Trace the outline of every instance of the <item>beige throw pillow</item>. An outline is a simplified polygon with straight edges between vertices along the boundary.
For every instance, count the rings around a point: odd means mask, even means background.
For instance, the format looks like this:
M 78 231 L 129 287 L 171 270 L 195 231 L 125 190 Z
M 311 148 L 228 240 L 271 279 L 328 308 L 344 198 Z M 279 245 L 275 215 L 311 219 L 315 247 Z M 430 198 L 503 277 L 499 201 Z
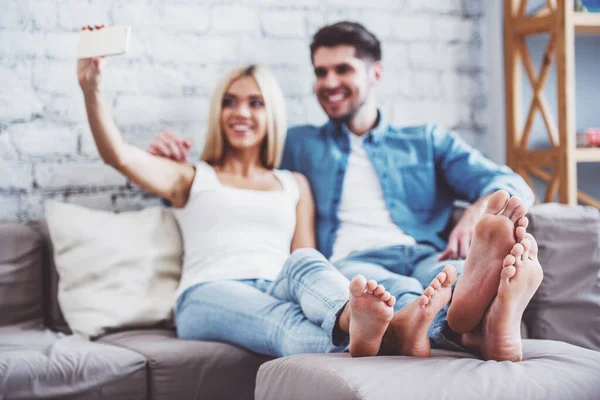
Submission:
M 175 219 L 170 210 L 156 207 L 133 212 L 116 213 L 86 209 L 80 206 L 52 201 L 46 201 L 46 216 L 54 250 L 55 263 L 59 277 L 58 300 L 65 318 L 72 331 L 87 337 L 95 337 L 108 331 L 121 328 L 150 326 L 171 319 L 175 293 L 180 278 L 183 252 L 181 236 Z

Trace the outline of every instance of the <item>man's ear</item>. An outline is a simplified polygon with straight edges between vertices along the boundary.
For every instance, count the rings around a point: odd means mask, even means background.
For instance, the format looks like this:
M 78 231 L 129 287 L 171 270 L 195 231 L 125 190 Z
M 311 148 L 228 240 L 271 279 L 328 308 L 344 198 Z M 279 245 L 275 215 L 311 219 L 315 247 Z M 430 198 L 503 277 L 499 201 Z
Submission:
M 377 85 L 381 80 L 383 76 L 384 70 L 383 63 L 380 61 L 376 61 L 371 65 L 370 72 L 370 76 L 371 82 L 373 85 Z

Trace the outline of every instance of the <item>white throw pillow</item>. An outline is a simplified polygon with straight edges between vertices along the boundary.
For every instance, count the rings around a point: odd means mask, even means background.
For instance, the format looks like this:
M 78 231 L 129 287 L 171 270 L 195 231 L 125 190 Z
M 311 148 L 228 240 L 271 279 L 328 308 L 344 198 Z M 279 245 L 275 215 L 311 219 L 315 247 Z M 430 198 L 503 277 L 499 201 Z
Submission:
M 55 263 L 59 277 L 58 292 L 58 301 L 66 321 L 73 332 L 88 337 L 95 337 L 108 331 L 120 328 L 151 326 L 171 319 L 175 293 L 180 278 L 183 252 L 181 235 L 176 221 L 170 210 L 156 207 L 133 212 L 116 213 L 88 209 L 77 205 L 67 204 L 49 200 L 45 203 L 48 226 L 54 249 Z

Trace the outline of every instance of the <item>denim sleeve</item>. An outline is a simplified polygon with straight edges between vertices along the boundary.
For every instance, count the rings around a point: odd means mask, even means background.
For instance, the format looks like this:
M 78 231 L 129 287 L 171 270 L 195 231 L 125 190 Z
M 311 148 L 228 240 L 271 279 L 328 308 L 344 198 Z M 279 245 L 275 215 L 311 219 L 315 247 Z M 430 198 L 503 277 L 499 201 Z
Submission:
M 445 180 L 456 194 L 469 202 L 473 202 L 480 198 L 497 190 L 505 190 L 512 195 L 518 196 L 526 206 L 530 207 L 534 201 L 533 192 L 521 176 L 512 171 L 508 166 L 502 166 L 495 163 L 485 157 L 477 150 L 468 145 L 465 141 L 452 132 L 444 131 L 436 126 L 432 126 L 431 133 L 433 142 L 435 163 L 437 171 L 442 174 Z

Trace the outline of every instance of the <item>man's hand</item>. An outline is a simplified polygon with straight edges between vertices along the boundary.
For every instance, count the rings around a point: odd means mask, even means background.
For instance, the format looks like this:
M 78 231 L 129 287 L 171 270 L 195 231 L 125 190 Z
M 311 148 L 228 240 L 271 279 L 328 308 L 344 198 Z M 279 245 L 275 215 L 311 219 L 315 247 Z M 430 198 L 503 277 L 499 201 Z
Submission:
M 193 139 L 189 137 L 185 139 L 179 137 L 171 131 L 165 131 L 156 135 L 152 140 L 148 147 L 147 151 L 154 155 L 171 159 L 175 161 L 189 163 L 189 152 L 193 144 Z
M 462 217 L 450 234 L 447 247 L 439 259 L 439 261 L 448 260 L 466 259 L 474 233 L 475 227 L 481 216 L 482 212 L 481 206 L 476 203 L 466 209 Z

